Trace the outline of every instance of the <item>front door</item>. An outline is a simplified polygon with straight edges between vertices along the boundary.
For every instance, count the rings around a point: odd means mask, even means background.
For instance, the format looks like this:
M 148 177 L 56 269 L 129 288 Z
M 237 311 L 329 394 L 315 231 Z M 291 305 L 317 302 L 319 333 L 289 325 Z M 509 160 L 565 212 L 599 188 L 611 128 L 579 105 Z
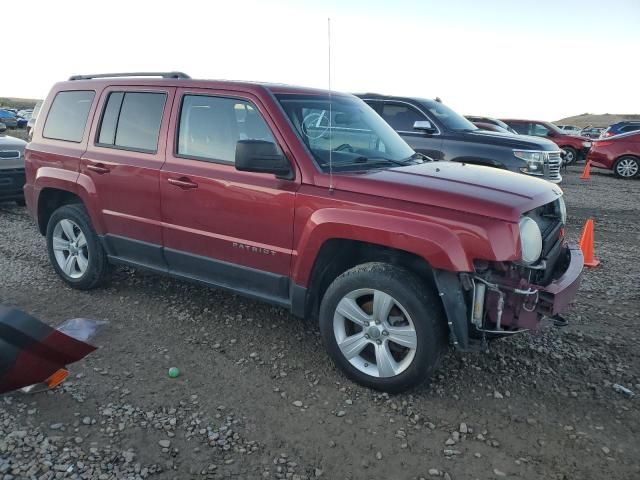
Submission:
M 171 274 L 231 289 L 281 305 L 289 305 L 289 271 L 292 254 L 294 203 L 299 180 L 278 179 L 274 175 L 237 171 L 234 166 L 236 142 L 241 139 L 257 139 L 271 141 L 281 146 L 284 140 L 270 127 L 270 120 L 257 100 L 246 94 L 193 89 L 178 89 L 170 127 L 172 150 L 167 152 L 167 158 L 160 175 L 164 246 L 164 253 Z

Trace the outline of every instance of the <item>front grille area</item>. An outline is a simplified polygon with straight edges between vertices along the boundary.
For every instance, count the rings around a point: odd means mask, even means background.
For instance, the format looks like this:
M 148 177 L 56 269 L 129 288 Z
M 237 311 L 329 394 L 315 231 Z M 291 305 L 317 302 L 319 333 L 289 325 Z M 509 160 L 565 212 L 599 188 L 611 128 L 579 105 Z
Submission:
M 11 159 L 20 158 L 21 155 L 19 151 L 15 150 L 0 150 L 0 159 Z
M 561 180 L 560 169 L 562 164 L 562 160 L 560 152 L 549 152 L 547 162 L 547 176 L 549 180 Z

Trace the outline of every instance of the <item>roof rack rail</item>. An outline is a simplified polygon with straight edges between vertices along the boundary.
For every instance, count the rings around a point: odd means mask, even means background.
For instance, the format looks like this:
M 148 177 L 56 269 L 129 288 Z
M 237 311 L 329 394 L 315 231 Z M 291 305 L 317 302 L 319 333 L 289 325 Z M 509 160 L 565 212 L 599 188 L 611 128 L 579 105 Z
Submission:
M 172 71 L 174 72 L 140 72 L 118 73 L 112 73 L 88 75 L 74 75 L 69 78 L 70 81 L 79 80 L 84 80 L 100 78 L 132 77 L 155 77 L 179 79 L 190 79 L 191 77 L 182 72 Z

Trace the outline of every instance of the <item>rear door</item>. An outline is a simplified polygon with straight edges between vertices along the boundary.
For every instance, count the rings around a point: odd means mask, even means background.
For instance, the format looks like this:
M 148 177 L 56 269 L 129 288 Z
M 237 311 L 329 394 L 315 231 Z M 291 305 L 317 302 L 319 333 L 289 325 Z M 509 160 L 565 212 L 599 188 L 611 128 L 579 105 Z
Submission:
M 277 179 L 274 175 L 237 171 L 234 166 L 236 142 L 241 139 L 257 139 L 275 142 L 284 151 L 284 140 L 258 99 L 246 93 L 203 89 L 178 89 L 170 129 L 173 140 L 160 176 L 165 257 L 172 274 L 231 289 L 285 306 L 289 297 L 289 271 L 292 255 L 294 202 L 300 175 L 296 174 L 296 180 Z
M 161 270 L 167 270 L 162 255 L 162 235 L 160 205 L 159 172 L 165 159 L 166 137 L 168 126 L 168 113 L 171 109 L 175 88 L 169 87 L 133 87 L 113 86 L 103 91 L 98 108 L 99 121 L 95 121 L 88 147 L 81 161 L 81 181 L 87 182 L 93 193 L 105 232 L 105 239 L 109 255 L 123 261 Z

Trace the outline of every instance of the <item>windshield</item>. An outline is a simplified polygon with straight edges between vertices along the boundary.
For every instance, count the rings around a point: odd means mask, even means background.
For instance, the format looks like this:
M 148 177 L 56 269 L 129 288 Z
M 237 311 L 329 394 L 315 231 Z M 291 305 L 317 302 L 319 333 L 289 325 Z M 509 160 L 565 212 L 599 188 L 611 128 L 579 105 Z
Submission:
M 444 127 L 450 130 L 461 131 L 467 131 L 477 130 L 476 126 L 464 117 L 445 105 L 439 102 L 431 100 L 422 100 L 421 102 L 424 107 L 426 107 L 430 114 L 434 116 Z
M 276 97 L 292 123 L 298 135 L 310 150 L 320 168 L 324 171 L 329 171 L 330 157 L 333 171 L 361 170 L 371 168 L 381 168 L 403 164 L 408 164 L 416 160 L 415 153 L 401 138 L 374 110 L 361 100 L 355 97 L 333 96 L 330 103 L 328 96 L 285 94 Z

